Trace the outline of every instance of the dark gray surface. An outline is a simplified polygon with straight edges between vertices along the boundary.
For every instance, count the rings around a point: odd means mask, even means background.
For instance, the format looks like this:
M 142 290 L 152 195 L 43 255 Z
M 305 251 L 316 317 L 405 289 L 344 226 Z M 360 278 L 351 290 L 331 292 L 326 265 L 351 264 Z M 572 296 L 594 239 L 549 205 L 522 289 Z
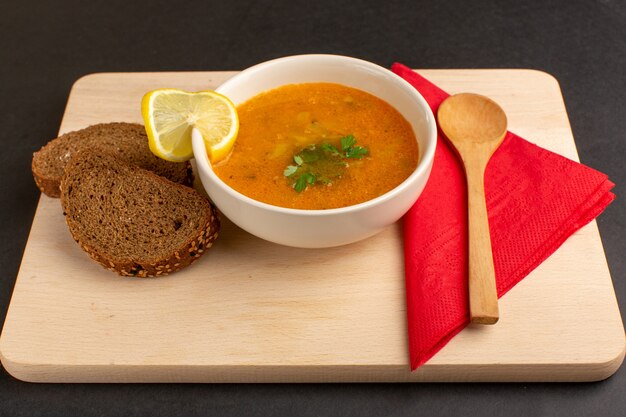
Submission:
M 396 60 L 416 68 L 534 68 L 550 72 L 560 81 L 582 162 L 607 173 L 616 184 L 617 199 L 598 220 L 623 317 L 626 305 L 624 200 L 626 137 L 626 3 L 620 0 L 519 2 L 515 1 L 402 1 L 376 2 L 299 0 L 290 2 L 212 1 L 175 2 L 170 1 L 4 1 L 0 2 L 0 171 L 0 207 L 2 223 L 0 231 L 0 323 L 3 323 L 39 193 L 30 177 L 30 155 L 57 132 L 71 84 L 86 73 L 107 71 L 236 70 L 272 58 L 293 54 L 318 52 L 344 54 L 362 58 L 387 66 Z M 457 384 L 201 385 L 114 385 L 63 385 L 22 383 L 0 370 L 0 416 L 179 415 L 393 415 L 626 416 L 626 371 L 622 369 L 606 382 L 578 384 Z

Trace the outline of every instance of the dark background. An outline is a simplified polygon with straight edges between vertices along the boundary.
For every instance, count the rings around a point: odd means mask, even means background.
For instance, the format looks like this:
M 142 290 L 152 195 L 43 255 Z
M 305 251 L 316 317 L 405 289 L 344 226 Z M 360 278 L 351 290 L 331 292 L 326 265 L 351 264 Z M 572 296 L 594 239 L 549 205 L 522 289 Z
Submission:
M 39 194 L 30 174 L 31 153 L 56 135 L 72 83 L 83 74 L 106 71 L 237 70 L 268 59 L 298 53 L 330 53 L 350 55 L 388 66 L 397 60 L 415 68 L 534 68 L 549 72 L 559 79 L 582 162 L 608 174 L 616 184 L 617 200 L 599 217 L 599 225 L 622 314 L 626 312 L 624 193 L 626 144 L 626 5 L 623 0 L 551 0 L 538 2 L 502 1 L 319 1 L 136 1 L 24 1 L 0 0 L 0 216 L 0 324 L 3 323 Z M 33 384 L 17 381 L 0 369 L 0 416 L 176 415 L 397 415 L 626 416 L 626 371 L 624 367 L 611 378 L 601 383 L 569 384 L 439 384 L 215 385 L 177 384 L 85 385 Z

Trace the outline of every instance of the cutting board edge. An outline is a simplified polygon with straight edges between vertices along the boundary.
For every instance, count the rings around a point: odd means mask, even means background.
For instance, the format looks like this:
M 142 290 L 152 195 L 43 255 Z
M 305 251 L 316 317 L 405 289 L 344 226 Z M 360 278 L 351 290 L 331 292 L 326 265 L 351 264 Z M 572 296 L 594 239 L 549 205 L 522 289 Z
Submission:
M 544 364 L 436 365 L 425 365 L 416 372 L 410 373 L 405 365 L 396 365 L 392 367 L 387 365 L 319 366 L 288 365 L 284 366 L 231 366 L 227 365 L 205 366 L 194 365 L 182 366 L 172 365 L 152 366 L 133 365 L 129 366 L 93 365 L 52 365 L 20 364 L 12 362 L 0 353 L 0 359 L 6 371 L 18 380 L 33 383 L 378 383 L 493 382 L 594 382 L 609 378 L 618 370 L 624 360 L 624 351 L 620 355 L 607 362 L 601 363 L 559 364 Z

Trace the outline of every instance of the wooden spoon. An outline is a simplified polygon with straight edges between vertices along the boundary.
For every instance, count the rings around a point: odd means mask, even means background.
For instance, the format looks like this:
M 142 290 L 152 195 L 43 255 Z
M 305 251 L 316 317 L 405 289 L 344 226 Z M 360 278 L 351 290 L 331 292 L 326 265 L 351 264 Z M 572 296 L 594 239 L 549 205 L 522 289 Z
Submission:
M 469 298 L 471 322 L 479 324 L 495 324 L 499 319 L 497 293 L 491 243 L 484 189 L 484 174 L 488 161 L 504 139 L 507 129 L 507 118 L 501 107 L 489 98 L 477 94 L 463 93 L 448 97 L 438 108 L 438 122 L 443 132 L 457 151 L 465 167 L 468 189 L 469 233 Z

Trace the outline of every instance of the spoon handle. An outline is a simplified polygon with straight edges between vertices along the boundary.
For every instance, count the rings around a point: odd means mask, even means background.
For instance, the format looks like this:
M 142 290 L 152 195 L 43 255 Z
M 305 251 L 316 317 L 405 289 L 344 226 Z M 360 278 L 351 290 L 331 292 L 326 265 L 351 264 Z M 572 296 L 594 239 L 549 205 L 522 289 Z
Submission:
M 472 323 L 481 324 L 495 324 L 499 318 L 497 293 L 490 234 L 484 188 L 484 173 L 486 161 L 475 160 L 475 162 L 465 161 L 468 186 L 469 240 L 469 291 L 470 313 Z

